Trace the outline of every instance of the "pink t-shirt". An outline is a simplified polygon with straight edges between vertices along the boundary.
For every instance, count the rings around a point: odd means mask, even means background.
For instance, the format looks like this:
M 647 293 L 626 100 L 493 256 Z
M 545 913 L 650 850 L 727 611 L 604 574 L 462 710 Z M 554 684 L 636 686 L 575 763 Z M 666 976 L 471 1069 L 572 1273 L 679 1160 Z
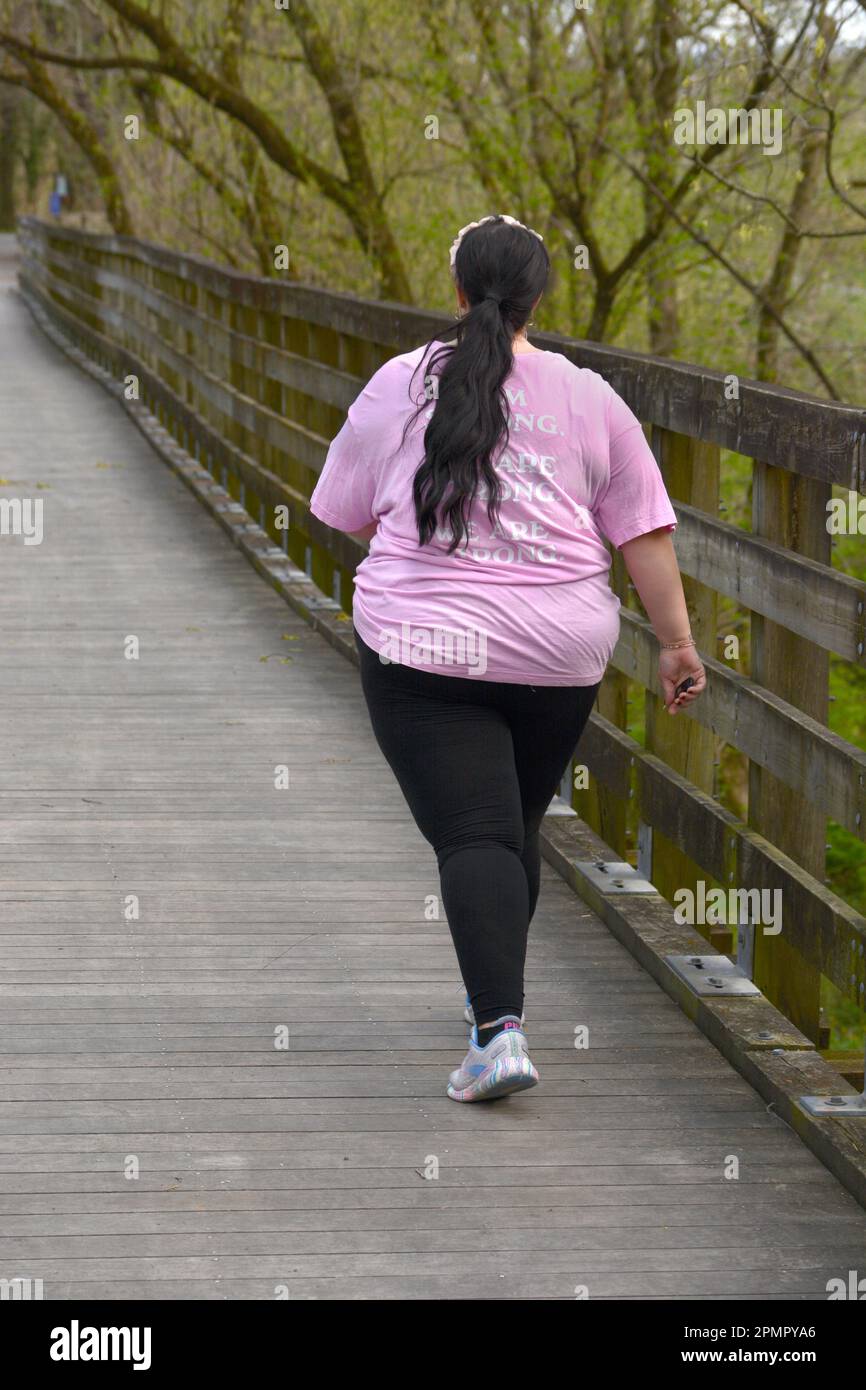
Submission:
M 498 527 L 490 530 L 486 492 L 477 494 L 469 514 L 470 538 L 449 555 L 450 527 L 441 527 L 429 544 L 419 546 L 412 494 L 413 477 L 423 458 L 423 435 L 435 402 L 421 414 L 401 448 L 402 427 L 424 394 L 424 367 L 409 384 L 424 355 L 424 348 L 390 359 L 378 370 L 350 408 L 346 422 L 333 441 L 310 504 L 313 514 L 341 531 L 359 531 L 378 519 L 378 528 L 356 573 L 353 619 L 361 638 L 385 659 L 449 675 L 531 685 L 591 685 L 600 680 L 618 639 L 620 602 L 609 587 L 610 556 L 604 537 L 615 546 L 660 527 L 674 529 L 677 520 L 641 425 L 626 404 L 597 372 L 578 368 L 556 351 L 517 354 L 505 386 L 510 408 L 510 440 L 494 463 L 503 484 Z

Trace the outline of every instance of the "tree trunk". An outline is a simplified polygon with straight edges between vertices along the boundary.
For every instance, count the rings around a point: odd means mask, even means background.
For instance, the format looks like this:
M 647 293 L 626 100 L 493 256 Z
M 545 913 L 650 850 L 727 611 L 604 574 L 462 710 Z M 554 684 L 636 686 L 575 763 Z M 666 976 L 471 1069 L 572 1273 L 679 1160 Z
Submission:
M 670 124 L 677 104 L 680 81 L 680 66 L 677 51 L 679 27 L 677 0 L 655 0 L 652 19 L 650 56 L 652 77 L 650 86 L 652 121 L 648 134 L 647 171 L 654 184 L 665 197 L 670 197 L 676 180 L 675 162 L 673 157 Z M 675 231 L 667 221 L 649 254 L 646 274 L 648 323 L 650 350 L 656 355 L 673 356 L 677 349 L 680 329 L 676 277 L 672 268 Z M 643 193 L 646 225 L 652 227 L 659 215 L 659 205 L 651 190 L 645 187 Z
M 16 226 L 15 168 L 19 151 L 20 109 L 20 93 L 3 83 L 0 87 L 0 232 L 14 231 Z
M 780 328 L 778 320 L 769 313 L 769 305 L 779 313 L 784 313 L 793 283 L 796 267 L 803 241 L 794 228 L 803 224 L 816 191 L 819 171 L 823 162 L 826 137 L 822 130 L 806 134 L 801 145 L 798 176 L 788 210 L 793 226 L 787 222 L 781 238 L 772 270 L 765 289 L 766 303 L 759 306 L 756 358 L 756 378 L 770 382 L 777 381 Z

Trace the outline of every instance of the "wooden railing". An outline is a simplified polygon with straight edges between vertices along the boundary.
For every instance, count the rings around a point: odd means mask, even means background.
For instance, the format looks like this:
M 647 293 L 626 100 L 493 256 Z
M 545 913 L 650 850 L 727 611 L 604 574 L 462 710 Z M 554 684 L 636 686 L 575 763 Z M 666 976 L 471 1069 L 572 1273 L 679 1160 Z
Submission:
M 702 880 L 708 887 L 781 890 L 784 917 L 780 936 L 744 920 L 738 930 L 738 959 L 773 1002 L 814 1041 L 821 1041 L 821 976 L 862 1009 L 866 992 L 866 920 L 823 882 L 827 819 L 866 838 L 866 753 L 828 729 L 829 654 L 864 666 L 866 585 L 832 567 L 826 508 L 834 487 L 866 494 L 866 411 L 704 369 L 541 333 L 535 341 L 603 374 L 646 425 L 679 517 L 676 546 L 696 636 L 709 674 L 709 688 L 687 717 L 661 717 L 655 637 L 629 588 L 620 556 L 614 556 L 612 581 L 623 602 L 622 634 L 580 750 L 590 783 L 575 768 L 573 804 L 620 856 L 631 856 L 667 897 Z M 81 351 L 135 390 L 179 442 L 202 462 L 322 589 L 351 611 L 352 575 L 365 549 L 312 517 L 307 502 L 329 445 L 360 386 L 386 358 L 426 341 L 448 320 L 434 313 L 241 274 L 137 240 L 86 234 L 26 219 L 21 223 L 21 289 Z M 752 530 L 719 516 L 722 450 L 752 459 Z M 724 743 L 747 758 L 748 814 L 742 821 L 714 796 L 719 747 Z M 751 667 L 719 655 L 718 616 L 722 596 L 748 617 Z M 626 732 L 636 692 L 643 703 L 644 742 Z M 731 925 L 700 929 L 725 951 L 731 949 Z

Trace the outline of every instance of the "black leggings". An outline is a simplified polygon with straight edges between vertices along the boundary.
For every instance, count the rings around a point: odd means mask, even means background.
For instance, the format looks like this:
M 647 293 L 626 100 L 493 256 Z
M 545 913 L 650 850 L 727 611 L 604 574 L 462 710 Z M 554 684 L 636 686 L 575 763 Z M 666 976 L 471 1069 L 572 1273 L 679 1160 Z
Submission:
M 479 1026 L 522 1011 L 528 927 L 536 906 L 540 880 L 539 828 L 591 711 L 599 685 L 575 687 L 519 685 L 446 675 L 383 661 L 355 632 L 363 688 L 375 737 L 397 779 L 417 825 L 437 854 L 443 904 L 466 988 Z

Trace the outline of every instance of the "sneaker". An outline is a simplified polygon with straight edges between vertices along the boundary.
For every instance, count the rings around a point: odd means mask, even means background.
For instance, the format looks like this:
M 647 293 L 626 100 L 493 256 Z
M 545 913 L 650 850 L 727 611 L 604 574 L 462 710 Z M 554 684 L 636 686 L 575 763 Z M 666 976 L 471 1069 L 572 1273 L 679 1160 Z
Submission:
M 470 997 L 467 993 L 465 998 L 464 1011 L 463 1015 L 465 1022 L 474 1028 L 475 1018 Z M 525 1012 L 520 1018 L 521 1028 L 525 1022 Z
M 507 1016 L 496 1022 L 502 1025 L 483 1048 L 478 1045 L 477 1028 L 473 1027 L 469 1042 L 469 1050 L 461 1066 L 451 1073 L 447 1089 L 448 1096 L 455 1101 L 466 1102 L 496 1099 L 517 1091 L 529 1088 L 539 1083 L 539 1075 L 529 1056 L 526 1036 L 516 1016 Z

